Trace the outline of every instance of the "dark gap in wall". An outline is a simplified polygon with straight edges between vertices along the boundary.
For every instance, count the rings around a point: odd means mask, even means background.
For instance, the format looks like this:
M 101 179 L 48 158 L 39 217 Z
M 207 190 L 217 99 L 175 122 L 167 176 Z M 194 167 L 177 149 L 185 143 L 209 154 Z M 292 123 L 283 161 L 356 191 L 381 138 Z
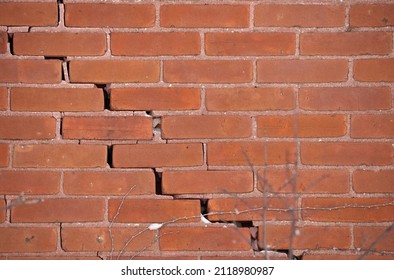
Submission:
M 251 221 L 237 221 L 233 223 L 238 227 L 246 228 L 250 228 L 254 227 L 253 222 Z
M 66 61 L 66 57 L 60 56 L 44 56 L 44 59 L 47 60 L 57 60 Z
M 208 214 L 208 199 L 200 199 L 200 203 L 201 213 L 202 216 L 208 219 L 210 217 L 206 214 Z
M 290 250 L 286 249 L 280 249 L 278 250 L 274 250 L 277 252 L 286 254 L 288 257 L 290 253 Z M 292 260 L 301 260 L 302 258 L 302 256 L 297 256 L 293 255 Z
M 104 94 L 104 109 L 107 110 L 111 110 L 110 103 L 110 93 L 111 89 L 110 88 L 110 84 L 95 84 L 96 87 L 102 89 Z
M 162 192 L 162 172 L 158 172 L 155 168 L 153 171 L 154 171 L 155 179 L 155 191 L 156 195 L 160 195 L 164 194 Z
M 63 4 L 64 1 L 62 0 L 57 0 L 58 5 L 59 4 Z
M 14 54 L 14 48 L 13 35 L 15 34 L 11 33 L 8 33 L 8 41 L 10 45 L 10 52 L 13 56 Z
M 111 167 L 113 167 L 113 162 L 112 158 L 114 157 L 112 157 L 113 153 L 113 146 L 111 145 L 107 147 L 107 164 Z
M 60 119 L 60 134 L 61 138 L 63 138 L 63 113 Z
M 152 113 L 154 112 L 150 111 L 145 111 L 147 115 L 153 116 L 152 115 Z

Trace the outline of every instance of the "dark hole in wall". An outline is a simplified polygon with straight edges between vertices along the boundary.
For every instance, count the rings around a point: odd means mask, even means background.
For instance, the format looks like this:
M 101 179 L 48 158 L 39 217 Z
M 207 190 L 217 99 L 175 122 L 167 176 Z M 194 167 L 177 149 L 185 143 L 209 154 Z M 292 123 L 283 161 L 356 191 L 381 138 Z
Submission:
M 157 172 L 159 171 L 154 170 L 155 180 L 155 191 L 156 195 L 160 195 L 164 194 L 162 192 L 162 172 Z
M 108 146 L 107 149 L 107 164 L 111 167 L 113 167 L 112 155 L 113 153 L 113 146 Z
M 95 84 L 96 87 L 101 89 L 103 90 L 104 98 L 104 109 L 107 110 L 111 110 L 110 105 L 110 85 L 108 84 Z

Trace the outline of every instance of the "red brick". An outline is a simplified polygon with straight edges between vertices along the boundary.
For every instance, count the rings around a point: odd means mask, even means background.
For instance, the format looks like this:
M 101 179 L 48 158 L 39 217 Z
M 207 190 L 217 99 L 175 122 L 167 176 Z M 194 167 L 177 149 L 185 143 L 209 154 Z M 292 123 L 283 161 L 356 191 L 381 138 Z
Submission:
M 81 199 L 62 198 L 58 199 L 46 199 L 35 204 L 24 204 L 14 208 L 11 211 L 11 223 L 26 222 L 46 222 L 50 223 L 59 222 L 91 222 L 102 221 L 104 218 L 104 208 L 105 204 L 103 199 L 97 199 L 87 198 Z
M 62 127 L 62 134 L 65 139 L 102 139 L 106 140 L 125 139 L 152 139 L 153 132 L 152 129 L 152 119 L 149 117 L 138 117 L 134 116 L 130 117 L 66 117 L 63 118 Z
M 394 68 L 394 59 L 390 58 L 383 58 L 381 59 L 370 59 L 354 60 L 354 76 L 355 80 L 359 81 L 378 82 L 394 82 L 394 71 L 392 71 Z
M 6 221 L 6 201 L 4 197 L 0 197 L 0 223 L 2 223 Z
M 249 229 L 245 228 L 201 227 L 187 228 L 176 227 L 172 228 L 164 228 L 160 230 L 160 236 L 159 243 L 161 251 L 247 251 L 251 250 Z
M 394 26 L 394 4 L 376 3 L 378 4 L 359 4 L 351 5 L 350 10 L 350 25 L 353 27 L 360 27 L 362 26 L 375 27 Z
M 158 256 L 154 255 L 152 256 L 142 255 L 144 256 L 138 255 L 140 256 L 133 257 L 133 260 L 174 260 L 198 260 L 201 258 L 197 256 L 188 256 L 180 255 L 174 256 L 168 255 L 170 256 Z M 130 257 L 127 257 L 125 256 L 120 258 L 121 260 L 124 259 L 130 259 Z
M 18 227 L 7 227 L 5 228 L 0 228 L 0 236 L 3 238 L 0 238 L 0 252 L 5 253 L 33 253 L 48 252 L 52 252 L 56 251 L 57 245 L 57 229 L 54 227 L 26 227 L 22 228 Z
M 149 144 L 127 145 L 113 145 L 113 167 L 166 167 L 189 166 L 199 166 L 203 164 L 203 148 L 201 144 L 197 143 L 191 143 L 187 144 Z
M 199 89 L 195 88 L 113 88 L 110 95 L 111 103 L 111 110 L 141 110 L 145 111 L 158 110 L 168 111 L 173 110 L 195 110 L 199 109 L 201 105 Z
M 302 219 L 308 221 L 331 222 L 363 222 L 370 223 L 394 221 L 394 213 L 393 198 L 337 198 L 303 198 L 302 203 Z
M 315 27 L 339 27 L 345 25 L 345 5 L 308 5 L 300 4 L 293 5 L 285 4 L 281 5 L 273 4 L 261 4 L 256 6 L 255 11 L 255 26 L 262 27 Z
M 155 194 L 155 177 L 152 170 L 147 171 L 135 171 L 119 172 L 115 171 L 109 172 L 64 172 L 64 193 L 71 195 L 125 195 L 127 194 L 132 195 Z
M 155 9 L 154 5 L 113 4 L 111 3 L 67 3 L 65 6 L 65 25 L 69 27 L 103 27 L 126 28 L 150 27 L 154 26 L 155 20 Z
M 40 144 L 36 145 L 16 145 L 14 148 L 13 167 L 43 167 L 66 168 L 91 167 L 105 167 L 107 164 L 107 147 L 104 145 L 92 145 L 70 144 Z
M 120 223 L 144 223 L 157 222 L 161 223 L 172 222 L 179 222 L 183 223 L 188 222 L 196 222 L 200 221 L 200 200 L 178 200 L 156 199 L 128 199 L 124 200 L 120 199 L 110 199 L 108 207 L 108 218 L 112 223 L 112 221 Z
M 70 78 L 71 82 L 84 83 L 86 82 L 91 83 L 102 83 L 104 84 L 114 82 L 112 83 L 119 82 L 119 83 L 126 82 L 159 82 L 160 66 L 158 61 L 148 60 L 74 60 L 69 63 L 70 71 Z
M 296 135 L 299 137 L 335 137 L 344 136 L 346 133 L 346 123 L 347 119 L 346 115 L 299 115 L 297 116 L 290 115 L 286 116 L 261 116 L 257 117 L 257 121 L 258 137 L 295 137 Z
M 5 139 L 28 139 L 26 140 L 35 139 L 54 139 L 56 131 L 56 119 L 52 117 L 30 116 L 0 116 L 0 138 Z
M 264 235 L 266 235 L 267 248 L 277 250 L 290 248 L 290 236 L 293 236 L 293 244 L 292 242 L 293 249 L 299 250 L 303 250 L 307 249 L 312 250 L 330 249 L 334 248 L 341 249 L 350 249 L 352 240 L 350 227 L 340 226 L 308 226 L 296 227 L 293 232 L 290 225 L 277 225 L 267 224 L 265 228 L 263 226 L 259 226 L 258 237 L 259 243 L 259 247 L 263 249 L 264 247 Z
M 267 164 L 272 165 L 294 163 L 294 143 L 288 142 L 269 142 L 265 144 L 262 142 L 211 142 L 207 144 L 208 148 L 208 165 L 213 166 L 235 166 L 239 165 L 244 166 L 254 166 Z M 267 162 L 264 164 L 264 150 L 266 150 L 267 156 Z
M 264 173 L 266 174 L 265 187 L 267 193 L 292 193 L 294 184 L 295 184 L 295 193 L 324 193 L 331 194 L 348 193 L 350 189 L 349 184 L 349 174 L 347 170 L 324 169 L 320 170 L 298 169 L 296 174 L 293 169 L 286 169 L 282 168 L 278 169 L 273 169 L 269 168 L 265 170 L 261 169 L 258 172 L 258 182 L 259 180 L 258 189 L 262 192 L 264 192 L 263 179 L 264 181 Z
M 8 109 L 8 92 L 7 88 L 0 87 L 0 111 L 4 111 Z
M 0 25 L 11 26 L 57 26 L 58 22 L 58 7 L 56 2 L 48 3 L 13 3 L 0 3 Z
M 325 110 L 332 111 L 343 110 L 358 111 L 373 110 L 383 110 L 392 108 L 391 88 L 387 87 L 318 87 L 320 88 L 312 87 L 310 88 L 301 88 L 299 94 L 299 99 L 300 109 L 318 111 Z
M 254 32 L 252 33 L 207 33 L 205 36 L 205 44 L 206 54 L 211 55 L 237 56 L 241 55 L 245 56 L 254 55 L 295 55 L 296 39 L 295 33 L 283 32 L 285 33 L 273 32 Z
M 173 27 L 188 28 L 198 27 L 205 28 L 215 27 L 222 28 L 236 28 L 249 27 L 249 7 L 246 5 L 194 5 L 188 4 L 190 5 L 162 5 L 160 9 L 160 26 L 167 27 L 175 28 Z
M 30 32 L 28 33 L 15 33 L 13 37 L 13 54 L 18 55 L 29 55 L 52 56 L 79 56 L 102 55 L 106 52 L 106 33 L 82 33 L 60 32 Z
M 293 59 L 280 60 L 278 59 L 273 59 L 269 60 L 259 60 L 257 63 L 257 82 L 298 83 L 308 83 L 331 82 L 337 82 L 346 81 L 348 77 L 348 61 L 341 59 L 332 59 L 328 60 L 310 59 L 305 60 Z
M 251 136 L 252 132 L 252 119 L 247 116 L 206 116 L 162 116 L 162 137 L 165 139 L 179 139 L 202 138 L 246 138 Z
M 62 232 L 62 248 L 67 252 L 86 252 L 109 251 L 113 252 L 113 259 L 116 259 L 120 251 L 139 251 L 152 250 L 151 245 L 154 244 L 155 236 L 153 231 L 147 231 L 142 228 L 129 228 L 131 227 L 123 228 L 115 227 L 111 228 L 112 236 L 111 236 L 109 228 L 97 227 L 63 227 Z
M 111 34 L 111 50 L 113 55 L 147 56 L 172 55 L 199 55 L 201 50 L 200 43 L 201 39 L 199 33 L 195 32 L 161 32 L 135 33 L 116 32 Z
M 393 151 L 391 143 L 371 143 L 349 142 L 336 143 L 334 142 L 321 142 L 317 143 L 311 142 L 309 143 L 301 143 L 301 160 L 303 164 L 312 165 L 391 165 L 393 158 Z
M 7 167 L 9 162 L 9 146 L 5 144 L 0 144 L 0 167 Z
M 60 190 L 60 172 L 36 171 L 5 170 L 0 170 L 0 194 L 11 194 L 18 195 L 22 193 L 27 195 L 48 194 L 57 194 Z
M 0 69 L 2 69 L 2 72 L 0 72 L 0 83 L 31 83 L 35 84 L 52 83 L 60 83 L 62 78 L 62 69 L 60 60 L 36 60 L 28 59 L 30 60 L 12 59 L 0 59 Z
M 163 194 L 189 194 L 212 193 L 232 193 L 253 192 L 253 175 L 252 171 L 227 171 L 223 170 L 217 171 L 213 170 L 205 171 L 199 171 L 164 171 L 162 177 L 162 190 Z
M 333 254 L 329 253 L 325 254 L 321 254 L 311 253 L 305 252 L 303 255 L 303 260 L 357 260 L 361 257 L 361 253 L 357 254 Z M 366 260 L 392 260 L 393 258 L 392 256 L 388 255 L 369 255 L 364 258 Z
M 97 260 L 101 260 L 103 259 L 97 256 L 89 256 L 69 255 L 64 256 L 54 255 L 50 255 L 44 254 L 46 255 L 23 256 L 10 256 L 4 257 L 5 258 L 4 259 L 11 260 Z M 3 259 L 1 256 L 0 259 Z
M 294 108 L 295 104 L 294 90 L 291 88 L 255 88 L 218 88 L 206 89 L 206 106 L 208 111 L 246 111 L 275 110 L 290 110 Z
M 365 250 L 370 248 L 373 243 L 379 239 L 379 241 L 372 247 L 372 251 L 394 251 L 394 231 L 389 229 L 389 227 L 381 226 L 354 226 L 354 245 L 356 248 L 360 248 Z
M 75 112 L 86 111 L 104 111 L 104 97 L 102 89 L 94 88 L 13 88 L 11 91 L 11 110 L 16 111 L 34 111 L 42 112 L 65 111 Z
M 394 114 L 388 115 L 355 115 L 351 117 L 351 137 L 354 138 L 394 138 Z
M 300 51 L 302 55 L 356 55 L 379 54 L 387 54 L 391 53 L 393 46 L 392 42 L 393 38 L 392 33 L 386 32 L 332 32 L 328 33 L 302 33 L 300 36 Z
M 356 192 L 363 193 L 394 193 L 394 170 L 357 170 L 353 172 L 353 188 Z
M 6 53 L 7 49 L 8 40 L 8 36 L 7 32 L 1 31 L 0 32 L 0 53 Z
M 257 254 L 253 253 L 250 255 L 241 255 L 239 256 L 234 254 L 230 255 L 226 255 L 208 256 L 201 256 L 200 259 L 203 260 L 214 260 L 218 261 L 223 260 L 264 260 L 266 259 L 264 254 Z M 286 254 L 282 253 L 272 252 L 268 252 L 268 259 L 271 260 L 286 260 L 288 259 Z
M 252 62 L 244 60 L 177 60 L 173 61 L 164 61 L 164 82 L 185 83 L 235 83 L 248 82 L 252 81 L 253 72 L 252 67 Z

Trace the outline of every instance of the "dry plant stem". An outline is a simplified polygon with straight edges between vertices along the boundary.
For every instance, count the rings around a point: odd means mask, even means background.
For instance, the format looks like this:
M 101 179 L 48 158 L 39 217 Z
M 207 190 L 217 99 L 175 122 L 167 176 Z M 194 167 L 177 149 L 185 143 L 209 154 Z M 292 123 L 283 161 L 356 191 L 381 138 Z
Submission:
M 358 258 L 361 260 L 363 260 L 373 249 L 376 245 L 380 242 L 393 230 L 394 230 L 394 223 L 392 223 L 381 235 L 376 238 L 374 242 L 372 242 L 368 249 Z
M 8 204 L 4 207 L 0 207 L 0 211 L 11 209 L 17 206 L 22 205 L 31 204 L 35 204 L 45 201 L 42 199 L 32 199 L 26 200 L 26 199 L 23 193 L 21 194 L 20 194 L 16 200 L 11 203 Z

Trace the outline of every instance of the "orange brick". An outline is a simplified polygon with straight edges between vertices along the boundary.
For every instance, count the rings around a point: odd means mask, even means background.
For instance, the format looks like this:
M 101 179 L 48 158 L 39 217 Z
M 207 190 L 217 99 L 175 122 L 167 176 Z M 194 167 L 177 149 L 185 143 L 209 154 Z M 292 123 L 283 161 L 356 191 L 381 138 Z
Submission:
M 172 61 L 164 61 L 164 82 L 185 83 L 235 83 L 248 82 L 252 81 L 253 70 L 252 69 L 252 62 L 244 60 L 176 60 Z
M 188 222 L 196 222 L 200 221 L 200 200 L 175 200 L 153 199 L 128 199 L 124 200 L 120 199 L 110 199 L 108 207 L 108 218 L 112 223 L 112 221 L 120 223 L 144 223 L 157 222 L 161 223 L 172 222 L 179 222 L 183 223 Z
M 87 198 L 81 199 L 62 198 L 58 199 L 46 199 L 41 202 L 34 204 L 24 204 L 14 208 L 11 211 L 11 223 L 26 222 L 46 222 L 50 223 L 59 222 L 91 222 L 102 221 L 104 218 L 104 199 L 99 199 Z
M 109 172 L 64 172 L 64 193 L 72 195 L 132 195 L 155 194 L 155 177 L 152 170 L 147 171 L 135 171 L 119 172 L 115 171 Z
M 196 143 L 191 143 L 187 144 L 149 144 L 127 145 L 113 145 L 113 167 L 166 167 L 189 166 L 199 166 L 203 164 L 203 149 L 202 144 Z
M 394 251 L 394 232 L 389 227 L 381 226 L 354 226 L 354 245 L 356 248 L 360 248 L 365 250 L 370 248 L 370 247 L 375 241 L 379 239 L 379 241 L 372 247 L 372 251 Z
M 337 82 L 346 81 L 348 77 L 348 61 L 341 59 L 332 59 L 328 60 L 310 59 L 305 60 L 293 59 L 280 60 L 276 59 L 269 60 L 259 60 L 257 63 L 257 82 L 298 83 L 308 83 L 331 82 Z
M 240 28 L 249 26 L 249 7 L 246 5 L 193 5 L 190 4 L 186 5 L 162 5 L 160 9 L 160 25 L 164 27 L 169 27 L 173 28 L 175 27 L 186 28 L 198 27 L 207 28 L 213 27 L 230 28 Z
M 353 172 L 353 188 L 356 192 L 363 193 L 394 193 L 394 170 L 357 170 Z
M 392 108 L 391 88 L 387 87 L 318 87 L 320 88 L 312 87 L 310 88 L 301 88 L 299 94 L 299 99 L 300 109 L 317 111 L 324 110 L 333 111 L 342 110 L 358 111 L 373 110 L 383 110 Z
M 380 4 L 378 3 L 376 4 L 359 4 L 351 5 L 350 10 L 350 25 L 353 27 L 359 27 L 364 26 L 375 27 L 394 26 L 394 4 L 384 3 Z
M 82 33 L 60 32 L 29 32 L 27 33 L 15 33 L 13 39 L 13 54 L 18 55 L 29 55 L 52 56 L 79 56 L 102 55 L 106 52 L 106 33 Z
M 162 137 L 165 139 L 179 139 L 202 138 L 246 138 L 251 136 L 252 132 L 252 119 L 247 116 L 162 116 Z
M 7 49 L 8 39 L 8 33 L 3 31 L 0 31 L 0 53 L 6 53 Z M 1 6 L 1 2 L 0 4 Z
M 155 20 L 155 9 L 154 5 L 141 5 L 110 3 L 67 3 L 65 6 L 65 25 L 69 27 L 103 27 L 126 28 L 150 27 L 154 26 Z
M 6 221 L 6 200 L 0 197 L 0 223 L 2 223 Z
M 218 88 L 206 89 L 206 106 L 209 111 L 250 111 L 257 110 L 255 111 L 266 110 L 290 110 L 294 108 L 295 104 L 294 90 L 291 88 L 255 88 Z
M 222 170 L 218 171 L 213 170 L 205 171 L 199 171 L 164 171 L 162 177 L 162 190 L 163 194 L 189 194 L 212 193 L 232 193 L 253 192 L 253 175 L 252 171 L 226 171 Z
M 84 83 L 86 82 L 91 83 L 103 83 L 120 82 L 118 83 L 127 82 L 159 82 L 160 66 L 158 61 L 148 60 L 74 60 L 69 63 L 70 71 L 70 78 L 71 82 Z
M 301 143 L 301 160 L 303 164 L 312 165 L 391 165 L 393 158 L 393 151 L 391 143 L 376 143 L 344 142 L 340 143 L 330 142 L 310 142 L 308 143 Z
M 16 111 L 48 112 L 59 111 L 68 111 L 72 112 L 89 111 L 104 111 L 104 97 L 102 89 L 94 88 L 13 88 L 11 91 L 11 110 Z
M 107 147 L 104 145 L 91 145 L 69 144 L 40 144 L 36 145 L 16 145 L 14 148 L 13 167 L 43 167 L 66 168 L 91 167 L 105 167 L 107 163 Z
M 28 139 L 26 140 L 35 139 L 52 139 L 55 137 L 56 123 L 56 119 L 52 117 L 30 116 L 0 116 L 0 138 L 5 139 Z
M 369 138 L 394 138 L 394 114 L 388 115 L 355 115 L 351 117 L 351 137 L 354 138 L 364 138 L 362 139 Z
M 9 146 L 5 144 L 0 144 L 0 167 L 7 167 L 9 162 Z
M 134 33 L 116 32 L 111 34 L 111 50 L 113 55 L 147 56 L 164 55 L 198 55 L 201 49 L 200 44 L 201 39 L 199 33 L 195 32 L 162 32 Z
M 0 87 L 0 111 L 4 111 L 8 109 L 8 92 L 7 88 Z
M 303 260 L 357 260 L 361 258 L 362 253 L 356 254 L 333 254 L 329 253 L 325 254 L 307 253 L 307 251 L 303 256 Z M 368 260 L 392 260 L 393 258 L 392 256 L 388 255 L 368 255 L 363 259 Z
M 111 110 L 141 110 L 145 111 L 158 110 L 194 110 L 199 109 L 201 105 L 199 89 L 195 88 L 113 88 L 110 95 L 111 103 Z
M 246 56 L 253 55 L 295 55 L 296 40 L 295 33 L 283 32 L 284 33 L 275 32 L 254 32 L 252 33 L 207 33 L 205 36 L 205 44 L 206 54 L 211 55 L 235 56 L 242 55 Z
M 359 81 L 378 82 L 394 82 L 394 71 L 391 70 L 394 69 L 394 59 L 390 58 L 383 58 L 381 59 L 363 59 L 354 61 L 354 76 L 355 80 Z

